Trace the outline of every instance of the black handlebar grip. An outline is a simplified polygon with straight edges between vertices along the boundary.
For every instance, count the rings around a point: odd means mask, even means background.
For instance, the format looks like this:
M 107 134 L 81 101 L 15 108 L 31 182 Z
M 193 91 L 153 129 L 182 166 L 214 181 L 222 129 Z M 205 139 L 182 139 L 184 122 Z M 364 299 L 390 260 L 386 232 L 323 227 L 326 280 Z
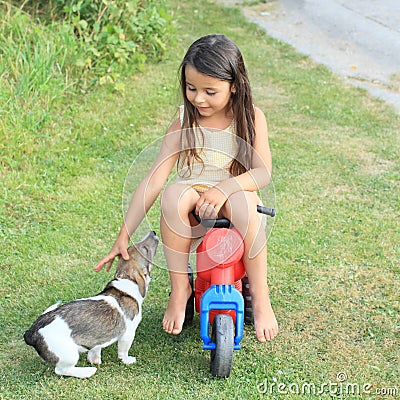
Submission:
M 201 219 L 195 212 L 193 209 L 192 213 L 195 218 L 197 222 L 201 223 L 204 227 L 209 228 L 231 228 L 232 226 L 231 221 L 226 218 L 210 219 Z
M 260 213 L 268 215 L 272 217 L 275 217 L 276 213 L 276 209 L 274 208 L 269 208 L 262 206 L 258 205 L 257 207 L 257 211 Z
M 226 218 L 210 219 L 201 219 L 195 212 L 193 209 L 192 213 L 195 218 L 197 222 L 201 223 L 204 227 L 209 228 L 230 228 L 233 226 L 232 225 L 231 221 Z M 260 213 L 268 215 L 272 217 L 276 216 L 276 210 L 273 208 L 269 208 L 262 206 L 258 205 L 256 210 Z

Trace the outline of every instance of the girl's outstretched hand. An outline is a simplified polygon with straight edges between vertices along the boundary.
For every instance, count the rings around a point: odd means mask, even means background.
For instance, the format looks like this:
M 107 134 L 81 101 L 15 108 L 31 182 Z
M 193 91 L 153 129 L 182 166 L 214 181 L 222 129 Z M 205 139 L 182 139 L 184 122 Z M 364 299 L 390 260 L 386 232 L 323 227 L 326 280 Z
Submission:
M 115 257 L 120 256 L 125 260 L 129 260 L 129 255 L 127 250 L 129 242 L 126 238 L 118 237 L 114 245 L 108 255 L 98 262 L 94 269 L 97 272 L 104 268 L 105 265 L 108 264 L 106 270 L 108 272 L 109 272 L 114 261 Z

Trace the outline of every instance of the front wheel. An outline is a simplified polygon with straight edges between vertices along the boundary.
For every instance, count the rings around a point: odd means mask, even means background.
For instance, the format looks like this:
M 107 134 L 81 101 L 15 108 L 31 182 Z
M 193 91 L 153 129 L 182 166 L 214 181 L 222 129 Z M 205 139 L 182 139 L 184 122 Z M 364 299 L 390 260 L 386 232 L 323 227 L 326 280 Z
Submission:
M 211 375 L 218 377 L 229 377 L 231 371 L 234 347 L 234 324 L 231 316 L 226 314 L 219 314 L 215 316 L 212 328 L 212 340 L 216 345 L 215 350 L 211 350 Z

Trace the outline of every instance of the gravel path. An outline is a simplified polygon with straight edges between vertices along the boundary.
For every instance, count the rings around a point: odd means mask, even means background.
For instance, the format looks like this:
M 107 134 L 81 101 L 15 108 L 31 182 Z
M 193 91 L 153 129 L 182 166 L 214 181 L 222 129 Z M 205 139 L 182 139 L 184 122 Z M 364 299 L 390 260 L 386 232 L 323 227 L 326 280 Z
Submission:
M 264 29 L 269 35 L 292 45 L 299 52 L 308 55 L 317 62 L 326 65 L 334 72 L 356 85 L 364 88 L 374 95 L 390 103 L 400 112 L 400 0 L 270 0 L 251 6 L 242 4 L 250 3 L 237 0 L 217 0 L 227 6 L 240 7 L 244 15 Z

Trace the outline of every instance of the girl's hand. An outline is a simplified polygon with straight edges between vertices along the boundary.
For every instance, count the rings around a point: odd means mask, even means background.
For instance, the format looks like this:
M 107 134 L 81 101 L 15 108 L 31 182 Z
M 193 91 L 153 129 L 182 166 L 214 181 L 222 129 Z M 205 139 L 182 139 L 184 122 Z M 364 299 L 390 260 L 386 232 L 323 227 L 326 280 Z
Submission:
M 200 218 L 207 219 L 216 219 L 220 210 L 226 201 L 228 197 L 222 190 L 216 186 L 211 188 L 202 194 L 196 204 L 196 214 L 198 214 Z
M 125 260 L 129 260 L 129 255 L 127 250 L 129 243 L 129 239 L 124 238 L 122 237 L 118 237 L 114 245 L 108 255 L 101 260 L 94 268 L 95 271 L 98 272 L 107 264 L 106 272 L 109 272 L 114 261 L 117 256 L 121 256 Z

